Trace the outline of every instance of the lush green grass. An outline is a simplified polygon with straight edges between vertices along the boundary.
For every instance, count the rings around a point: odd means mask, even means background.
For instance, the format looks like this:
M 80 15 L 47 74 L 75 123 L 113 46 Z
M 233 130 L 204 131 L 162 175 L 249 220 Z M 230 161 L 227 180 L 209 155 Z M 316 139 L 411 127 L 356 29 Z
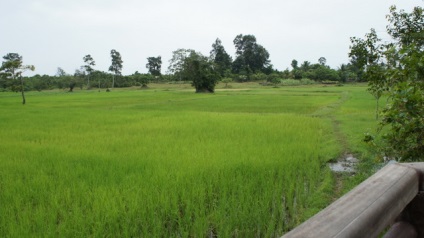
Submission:
M 343 152 L 333 126 L 336 120 L 348 140 L 348 147 L 356 151 L 363 147 L 355 137 L 373 123 L 368 119 L 374 115 L 370 110 L 373 105 L 363 86 L 339 87 L 306 86 L 273 88 L 249 84 L 233 84 L 231 89 L 218 88 L 216 94 L 195 94 L 188 85 L 151 85 L 149 90 L 124 89 L 111 92 L 81 91 L 66 93 L 59 91 L 27 93 L 27 105 L 21 106 L 18 94 L 0 93 L 0 236 L 5 237 L 61 236 L 68 237 L 106 236 L 117 237 L 203 237 L 215 234 L 221 237 L 277 237 L 326 205 L 333 197 L 334 177 L 325 164 Z

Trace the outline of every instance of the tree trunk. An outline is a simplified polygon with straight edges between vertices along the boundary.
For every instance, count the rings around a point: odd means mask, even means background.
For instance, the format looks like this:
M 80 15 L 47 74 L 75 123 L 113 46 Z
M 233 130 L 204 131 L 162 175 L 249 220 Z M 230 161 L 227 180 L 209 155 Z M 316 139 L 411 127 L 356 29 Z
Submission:
M 21 91 L 23 102 L 22 101 L 23 105 L 25 105 L 26 101 L 24 93 L 24 82 L 22 76 L 20 76 L 21 86 Z
M 25 94 L 24 96 L 24 92 L 22 89 L 22 91 L 23 105 L 27 104 L 26 103 Z
M 113 90 L 114 87 L 115 75 L 113 75 L 112 88 Z
M 88 75 L 87 80 L 87 89 L 90 89 L 90 79 Z

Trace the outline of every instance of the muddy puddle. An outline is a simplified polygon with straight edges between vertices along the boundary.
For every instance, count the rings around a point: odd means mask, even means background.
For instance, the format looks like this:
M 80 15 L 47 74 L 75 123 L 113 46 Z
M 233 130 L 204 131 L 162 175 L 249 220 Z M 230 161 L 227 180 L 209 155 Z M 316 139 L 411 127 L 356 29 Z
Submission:
M 351 154 L 347 154 L 344 158 L 335 163 L 329 163 L 329 166 L 332 171 L 337 172 L 355 173 L 356 171 L 356 164 L 359 162 L 357 158 L 356 158 Z

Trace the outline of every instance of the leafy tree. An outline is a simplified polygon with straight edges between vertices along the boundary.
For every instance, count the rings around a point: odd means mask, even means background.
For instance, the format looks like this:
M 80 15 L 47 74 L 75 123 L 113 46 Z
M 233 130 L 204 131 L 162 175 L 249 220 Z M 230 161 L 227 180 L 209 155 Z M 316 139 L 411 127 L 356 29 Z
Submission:
M 0 72 L 2 72 L 3 77 L 10 78 L 11 78 L 13 84 L 16 85 L 15 83 L 19 78 L 20 86 L 14 89 L 19 89 L 16 91 L 21 91 L 22 99 L 22 103 L 25 104 L 26 102 L 24 91 L 25 91 L 24 84 L 24 80 L 22 76 L 23 73 L 28 70 L 34 71 L 35 67 L 32 65 L 23 65 L 22 56 L 16 53 L 8 53 L 7 55 L 2 58 L 6 61 L 2 61 L 2 65 L 0 68 Z
M 204 56 L 200 53 L 196 52 L 191 52 L 189 56 L 184 60 L 183 65 L 183 69 L 181 73 L 184 79 L 192 82 L 192 86 L 195 87 L 197 93 L 204 92 L 209 92 L 213 94 L 216 83 L 220 80 L 220 76 L 219 72 L 215 69 L 215 65 L 209 58 Z
M 95 66 L 95 62 L 91 55 L 89 54 L 83 57 L 83 58 L 85 65 L 83 66 L 85 70 L 87 73 L 87 89 L 90 89 L 90 78 L 91 74 L 94 70 L 92 66 Z
M 195 53 L 195 51 L 190 49 L 179 49 L 177 50 L 172 52 L 173 54 L 172 58 L 169 60 L 168 73 L 173 74 L 177 79 L 181 81 L 183 79 L 182 76 L 182 71 L 183 73 L 185 59 L 189 57 L 190 54 Z
M 350 39 L 352 44 L 350 47 L 349 57 L 351 58 L 351 63 L 353 67 L 357 69 L 357 74 L 361 80 L 362 79 L 369 81 L 374 79 L 368 74 L 367 76 L 366 72 L 370 72 L 368 68 L 372 65 L 376 65 L 382 63 L 380 60 L 382 45 L 377 43 L 381 41 L 378 37 L 375 30 L 371 29 L 370 33 L 366 34 L 364 39 L 353 37 Z
M 227 76 L 228 73 L 232 66 L 232 59 L 230 55 L 225 51 L 225 49 L 222 44 L 221 40 L 218 37 L 215 42 L 212 46 L 212 50 L 210 53 L 210 57 L 215 64 L 217 68 L 217 70 L 220 74 L 222 77 Z
M 161 76 L 161 67 L 162 63 L 161 56 L 157 56 L 159 57 L 149 57 L 147 58 L 148 62 L 146 65 L 146 67 L 150 73 L 154 76 L 158 76 L 157 77 Z
M 325 66 L 326 64 L 326 58 L 324 57 L 320 57 L 318 61 L 320 65 Z
M 246 74 L 249 78 L 252 73 L 263 72 L 268 68 L 270 64 L 268 51 L 262 46 L 256 42 L 256 37 L 252 35 L 243 35 L 241 34 L 236 36 L 237 37 L 233 40 L 236 50 L 236 58 L 233 64 L 233 69 L 234 73 L 239 73 Z
M 294 70 L 298 69 L 298 61 L 294 59 L 293 59 L 291 63 L 292 69 Z
M 301 70 L 304 72 L 307 72 L 310 68 L 311 67 L 311 63 L 309 61 L 305 61 L 301 64 L 300 69 Z
M 354 38 L 351 53 L 357 61 L 364 65 L 365 74 L 369 82 L 369 89 L 373 95 L 386 93 L 388 97 L 388 104 L 383 111 L 380 123 L 380 130 L 384 127 L 389 127 L 383 138 L 388 145 L 382 149 L 386 156 L 403 161 L 424 160 L 424 19 L 423 8 L 415 7 L 411 13 L 407 13 L 403 10 L 397 11 L 396 7 L 392 6 L 387 17 L 388 21 L 387 32 L 394 39 L 392 43 L 381 43 L 372 30 L 365 40 Z M 372 141 L 372 136 L 367 136 L 365 141 Z
M 115 82 L 115 78 L 119 75 L 121 75 L 121 71 L 123 67 L 123 62 L 121 58 L 121 56 L 119 52 L 113 49 L 111 50 L 111 54 L 112 62 L 110 68 L 109 66 L 109 71 L 111 71 L 113 73 L 112 88 L 114 88 Z
M 369 90 L 376 100 L 376 119 L 378 119 L 379 109 L 379 100 L 382 95 L 384 91 L 382 87 L 375 87 L 375 85 L 378 85 L 385 80 L 382 79 L 384 68 L 384 64 L 381 60 L 383 46 L 378 43 L 382 40 L 378 38 L 375 30 L 371 29 L 370 33 L 366 34 L 364 39 L 353 37 L 351 39 L 351 43 L 349 57 L 351 57 L 351 62 L 360 72 L 360 76 L 369 82 L 371 87 Z

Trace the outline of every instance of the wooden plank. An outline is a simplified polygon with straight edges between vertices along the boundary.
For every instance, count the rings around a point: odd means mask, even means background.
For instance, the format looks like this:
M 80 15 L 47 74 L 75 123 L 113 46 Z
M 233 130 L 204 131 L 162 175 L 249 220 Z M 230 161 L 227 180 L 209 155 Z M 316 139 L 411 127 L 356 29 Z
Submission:
M 418 193 L 419 175 L 417 171 L 410 167 L 397 164 L 391 164 L 386 166 L 382 169 L 326 208 L 290 232 L 283 236 L 283 238 L 302 237 L 364 237 L 377 237 L 383 229 L 387 227 L 399 214 L 404 208 Z
M 407 166 L 413 168 L 419 173 L 420 179 L 420 184 L 419 189 L 420 191 L 424 191 L 424 164 L 423 162 L 420 162 L 416 163 L 403 163 L 398 165 Z
M 418 237 L 418 234 L 416 230 L 415 231 L 415 227 L 410 224 L 406 222 L 398 222 L 393 225 L 392 226 L 389 231 L 385 234 L 383 238 L 400 238 L 398 237 L 405 238 L 414 238 Z

